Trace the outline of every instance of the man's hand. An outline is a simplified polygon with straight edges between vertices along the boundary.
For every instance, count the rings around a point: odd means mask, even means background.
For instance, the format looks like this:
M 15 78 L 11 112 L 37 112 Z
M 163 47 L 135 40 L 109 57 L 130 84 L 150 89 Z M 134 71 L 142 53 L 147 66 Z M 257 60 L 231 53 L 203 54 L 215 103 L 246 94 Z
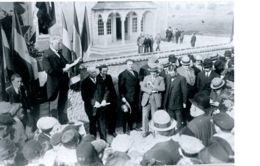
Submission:
M 101 106 L 101 104 L 100 103 L 96 101 L 94 105 L 95 108 L 100 108 Z
M 127 101 L 125 97 L 123 97 L 122 100 L 122 102 L 126 103 Z
M 70 70 L 71 66 L 70 64 L 65 64 L 67 65 L 63 68 L 63 72 L 68 72 Z
M 184 102 L 183 104 L 183 108 L 186 108 L 186 104 Z

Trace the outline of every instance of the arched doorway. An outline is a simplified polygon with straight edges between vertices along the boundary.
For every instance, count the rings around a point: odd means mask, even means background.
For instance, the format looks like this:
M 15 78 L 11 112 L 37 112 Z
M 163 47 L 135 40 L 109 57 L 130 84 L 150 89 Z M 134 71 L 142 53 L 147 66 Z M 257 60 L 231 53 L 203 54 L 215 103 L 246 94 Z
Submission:
M 126 16 L 125 23 L 125 32 L 126 40 L 136 39 L 138 30 L 137 27 L 138 29 L 138 20 L 137 13 L 133 11 L 129 12 Z
M 153 22 L 155 18 L 154 19 L 154 15 L 151 11 L 148 11 L 144 12 L 141 23 L 141 29 L 144 34 L 149 34 L 153 35 L 153 27 L 154 29 L 153 25 L 154 26 Z

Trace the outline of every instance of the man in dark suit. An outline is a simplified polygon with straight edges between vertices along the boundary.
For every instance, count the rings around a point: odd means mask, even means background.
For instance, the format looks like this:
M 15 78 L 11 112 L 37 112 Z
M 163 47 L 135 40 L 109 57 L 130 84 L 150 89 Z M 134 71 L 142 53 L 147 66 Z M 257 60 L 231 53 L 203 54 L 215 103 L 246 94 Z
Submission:
M 127 69 L 120 73 L 118 77 L 119 83 L 118 81 L 119 93 L 121 98 L 123 103 L 124 103 L 128 102 L 131 108 L 131 111 L 133 112 L 127 111 L 129 112 L 124 113 L 123 118 L 123 131 L 125 134 L 126 130 L 126 123 L 128 123 L 128 126 L 129 130 L 132 130 L 133 128 L 132 124 L 137 122 L 137 118 L 136 118 L 138 110 L 139 96 L 140 88 L 138 74 L 137 72 L 133 70 L 133 65 L 134 61 L 129 59 L 127 61 L 126 59 Z
M 84 79 L 81 83 L 81 95 L 84 102 L 85 111 L 89 119 L 89 130 L 90 134 L 94 135 L 94 136 L 98 135 L 96 133 L 96 124 L 98 121 L 98 128 L 100 133 L 102 124 L 100 124 L 104 122 L 98 120 L 101 120 L 97 118 L 97 108 L 98 107 L 94 107 L 96 102 L 97 81 L 96 78 L 98 71 L 95 67 L 91 67 L 87 69 L 89 74 L 89 76 Z M 97 106 L 97 104 L 95 105 Z
M 205 91 L 209 96 L 211 91 L 211 90 L 210 86 L 211 82 L 215 77 L 219 77 L 219 75 L 212 70 L 213 63 L 210 59 L 206 58 L 203 63 L 203 67 L 204 67 L 203 71 L 200 72 L 197 77 L 197 81 L 196 84 L 198 92 Z
M 108 66 L 104 65 L 103 65 L 99 67 L 99 71 L 100 73 L 97 77 L 99 87 L 101 91 L 100 92 L 98 96 L 99 98 L 99 102 L 103 102 L 104 104 L 104 101 L 109 104 L 102 109 L 105 109 L 107 123 L 108 133 L 114 136 L 116 136 L 115 130 L 116 126 L 116 113 L 117 101 L 117 97 L 113 81 L 111 75 L 107 74 L 108 70 Z
M 11 104 L 16 103 L 21 103 L 23 108 L 23 114 L 25 115 L 23 119 L 22 120 L 23 123 L 26 127 L 27 132 L 31 132 L 34 124 L 33 119 L 31 113 L 32 110 L 31 105 L 27 92 L 26 88 L 23 86 L 22 79 L 20 75 L 15 73 L 15 74 L 12 75 L 11 78 L 12 85 L 6 89 L 7 97 L 7 99 Z
M 177 125 L 178 129 L 180 129 L 182 125 L 182 112 L 183 108 L 186 108 L 187 96 L 187 86 L 186 79 L 182 76 L 178 75 L 176 71 L 176 67 L 173 67 L 170 71 L 169 69 L 166 79 L 166 92 L 164 100 L 164 107 L 169 113 L 171 117 L 177 120 Z
M 69 85 L 69 81 L 68 72 L 72 66 L 73 66 L 79 62 L 80 58 L 76 59 L 72 64 L 66 64 L 68 63 L 66 59 L 60 54 L 58 53 L 60 40 L 58 39 L 52 39 L 50 47 L 47 51 L 46 49 L 43 59 L 43 67 L 47 74 L 47 96 L 49 101 L 54 101 L 58 96 L 58 102 L 57 107 L 59 119 L 60 123 L 64 124 L 67 123 L 68 119 L 67 120 L 67 115 L 64 111 L 67 100 Z

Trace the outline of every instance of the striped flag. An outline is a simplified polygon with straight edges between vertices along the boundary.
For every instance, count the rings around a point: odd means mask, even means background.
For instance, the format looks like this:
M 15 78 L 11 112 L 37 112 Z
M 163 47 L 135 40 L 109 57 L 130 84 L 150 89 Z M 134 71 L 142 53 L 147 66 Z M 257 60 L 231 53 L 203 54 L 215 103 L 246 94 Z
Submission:
M 62 26 L 63 24 L 62 33 L 62 54 L 65 59 L 70 63 L 71 63 L 73 59 L 72 60 L 71 53 L 71 44 L 68 30 L 66 21 L 63 10 L 62 11 Z
M 82 50 L 81 41 L 79 28 L 78 19 L 76 11 L 75 2 L 74 4 L 74 18 L 73 33 L 73 45 L 72 49 L 74 53 L 76 56 L 75 58 L 81 57 L 82 55 Z
M 13 16 L 12 33 L 12 43 L 13 59 L 13 63 L 15 67 L 15 71 L 19 74 L 20 74 L 24 81 L 30 81 L 38 79 L 38 68 L 36 59 L 30 56 L 28 50 L 25 40 L 22 33 L 20 24 L 16 13 L 15 12 Z
M 87 12 L 87 8 L 85 6 L 85 9 L 83 23 L 81 36 L 82 50 L 84 52 L 86 52 L 88 49 L 90 45 L 90 40 L 89 25 Z

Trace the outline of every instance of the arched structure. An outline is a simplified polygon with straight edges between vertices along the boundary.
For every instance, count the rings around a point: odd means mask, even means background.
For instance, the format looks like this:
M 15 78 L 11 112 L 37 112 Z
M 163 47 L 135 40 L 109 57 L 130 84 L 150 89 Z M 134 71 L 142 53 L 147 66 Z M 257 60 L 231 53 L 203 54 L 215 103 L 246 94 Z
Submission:
M 120 1 L 116 2 L 112 2 L 106 1 L 108 2 L 98 2 L 92 9 L 92 14 L 93 24 L 91 25 L 93 30 L 93 45 L 99 45 L 101 44 L 105 46 L 116 43 L 122 44 L 129 43 L 132 41 L 136 41 L 137 38 L 141 32 L 141 23 L 145 28 L 145 32 L 153 35 L 155 28 L 155 15 L 156 5 L 152 2 L 129 2 L 131 1 L 126 2 Z M 103 22 L 103 27 L 102 25 L 101 18 Z M 143 17 L 144 22 L 141 21 Z

